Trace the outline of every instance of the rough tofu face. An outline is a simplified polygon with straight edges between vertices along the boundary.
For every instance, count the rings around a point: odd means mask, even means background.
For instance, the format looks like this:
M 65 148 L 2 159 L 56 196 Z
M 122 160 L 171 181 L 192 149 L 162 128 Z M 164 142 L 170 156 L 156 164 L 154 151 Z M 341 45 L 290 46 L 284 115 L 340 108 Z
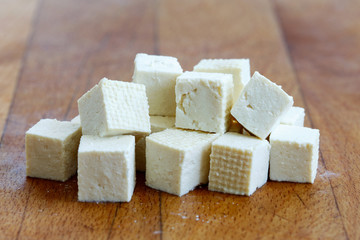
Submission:
M 78 105 L 80 116 L 83 135 L 110 136 L 129 133 L 146 134 L 150 134 L 149 108 L 146 95 L 145 86 L 141 84 L 109 80 L 104 78 L 95 86 L 78 100 Z
M 304 108 L 298 107 L 291 107 L 289 111 L 283 116 L 280 122 L 280 124 L 288 125 L 297 126 L 303 127 L 304 125 L 305 112 Z
M 154 133 L 162 131 L 166 129 L 175 127 L 175 117 L 167 116 L 150 116 L 151 129 L 151 133 Z M 145 137 L 147 136 L 142 136 L 141 138 L 137 139 L 136 144 L 136 170 L 141 171 L 145 171 L 146 169 L 146 144 Z
M 246 129 L 261 139 L 265 139 L 270 133 L 274 129 L 278 126 L 282 117 L 293 106 L 293 98 L 284 92 L 281 87 L 275 84 L 257 72 L 255 72 L 252 78 L 241 93 L 239 98 L 231 110 L 231 113 L 239 123 L 243 125 Z
M 194 72 L 204 72 L 219 73 L 232 74 L 233 78 L 233 86 L 234 84 L 233 93 L 233 102 L 236 102 L 239 96 L 245 85 L 249 82 L 250 78 L 250 64 L 249 59 L 202 59 L 194 68 Z
M 232 104 L 232 87 L 233 89 L 232 76 L 229 74 L 193 72 L 186 72 L 178 77 L 175 89 L 176 97 L 176 127 L 188 129 L 199 130 L 210 132 L 215 132 L 222 133 L 226 132 L 230 124 L 230 111 Z
M 144 84 L 146 87 L 146 91 L 148 98 L 150 109 L 150 115 L 154 115 L 175 116 L 175 111 L 176 107 L 175 100 L 175 89 L 176 79 L 183 71 L 177 59 L 173 57 L 163 56 L 157 56 L 140 53 L 136 55 L 134 63 L 135 64 L 133 78 L 133 82 Z
M 25 142 L 26 154 L 26 175 L 30 177 L 34 177 L 61 181 L 65 181 L 75 174 L 77 169 L 77 151 L 81 135 L 81 129 L 80 125 L 75 123 L 58 121 L 54 119 L 42 119 L 35 125 L 26 132 Z
M 122 202 L 130 202 L 135 186 L 135 137 L 127 135 L 103 138 L 96 136 L 92 136 L 86 135 L 81 138 L 78 155 L 78 201 L 99 201 Z
M 152 134 L 146 138 L 146 185 L 153 188 L 164 191 L 171 194 L 181 196 L 192 190 L 198 185 L 208 182 L 209 164 L 209 158 L 211 147 L 211 143 L 220 135 L 176 129 L 168 129 L 161 132 Z
M 237 133 L 226 133 L 213 142 L 211 154 L 209 181 L 209 190 L 241 195 L 247 195 L 249 196 L 254 193 L 256 189 L 261 187 L 267 182 L 269 162 L 270 144 L 265 140 L 258 139 L 254 137 L 242 135 Z
M 271 151 L 270 158 L 270 179 L 277 181 L 285 181 L 307 183 L 313 183 L 316 176 L 318 163 L 319 147 L 319 139 L 320 135 L 319 130 L 302 127 L 294 126 L 281 125 L 275 129 L 270 136 Z

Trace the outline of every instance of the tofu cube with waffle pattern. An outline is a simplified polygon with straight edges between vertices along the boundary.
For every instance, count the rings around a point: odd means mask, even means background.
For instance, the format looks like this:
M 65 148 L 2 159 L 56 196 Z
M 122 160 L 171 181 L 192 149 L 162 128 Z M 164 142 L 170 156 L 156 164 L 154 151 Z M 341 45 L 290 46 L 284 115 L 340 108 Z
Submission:
M 182 196 L 195 188 L 198 184 L 204 184 L 208 182 L 209 165 L 210 159 L 211 143 L 220 135 L 201 132 L 176 129 L 168 129 L 161 132 L 151 134 L 146 139 L 146 185 L 155 189 L 161 190 L 174 195 Z
M 268 174 L 270 148 L 270 144 L 266 140 L 262 140 L 254 137 L 242 135 L 238 133 L 228 132 L 213 142 L 210 158 L 209 190 L 233 194 L 249 196 L 254 193 L 256 189 L 261 187 L 267 182 Z
M 150 134 L 150 125 L 149 108 L 146 93 L 145 86 L 141 84 L 110 80 L 104 77 L 100 82 L 78 100 L 78 105 L 83 135 L 111 136 L 130 133 L 139 134 Z

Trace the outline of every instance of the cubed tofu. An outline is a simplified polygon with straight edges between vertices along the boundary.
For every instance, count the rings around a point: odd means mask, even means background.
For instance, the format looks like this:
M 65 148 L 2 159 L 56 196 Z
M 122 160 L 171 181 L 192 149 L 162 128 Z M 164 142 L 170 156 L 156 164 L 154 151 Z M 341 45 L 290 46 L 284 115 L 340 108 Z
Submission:
M 175 117 L 169 116 L 150 116 L 151 129 L 151 133 L 154 133 L 162 131 L 166 129 L 175 127 Z M 143 136 L 138 139 L 136 139 L 136 170 L 141 171 L 145 171 L 146 169 L 146 142 L 145 140 L 146 136 Z
M 209 132 L 213 132 L 222 133 L 226 132 L 230 124 L 230 111 L 232 104 L 232 90 L 233 86 L 232 75 L 228 74 L 216 73 L 190 72 L 186 72 L 177 78 L 175 90 L 176 96 L 176 127 L 180 128 L 198 130 Z
M 195 67 L 194 65 L 193 71 L 198 72 L 208 72 L 219 73 L 232 74 L 233 78 L 233 86 L 234 84 L 233 93 L 233 102 L 236 102 L 241 92 L 250 79 L 250 63 L 249 59 L 202 59 Z
M 108 137 L 104 138 L 96 136 L 85 135 L 81 137 L 78 155 L 78 201 L 90 201 L 129 202 L 132 197 L 135 185 L 135 137 L 128 135 Z
M 263 140 L 279 125 L 282 118 L 293 105 L 293 98 L 290 96 L 277 85 L 256 71 L 247 85 L 246 85 L 237 101 L 231 109 L 231 113 L 240 124 L 250 132 Z
M 289 111 L 283 116 L 280 122 L 280 124 L 290 125 L 294 126 L 298 126 L 303 127 L 304 125 L 305 112 L 304 108 L 293 106 L 295 107 L 291 107 Z
M 146 138 L 146 185 L 153 188 L 164 191 L 171 194 L 181 196 L 194 189 L 197 185 L 207 183 L 208 179 L 211 144 L 219 135 L 215 134 L 177 129 L 168 129 L 161 132 L 152 134 Z
M 81 124 L 80 115 L 78 115 L 72 119 L 71 122 L 72 123 L 74 123 Z
M 257 138 L 236 133 L 232 133 L 228 132 L 213 142 L 210 159 L 209 190 L 221 192 L 249 196 L 254 193 L 256 189 L 261 187 L 267 182 L 268 174 L 270 148 L 270 144 L 266 140 L 262 140 Z
M 175 89 L 176 79 L 183 71 L 177 59 L 173 57 L 165 56 L 148 55 L 143 53 L 136 54 L 133 78 L 133 82 L 145 84 L 150 108 L 150 115 L 156 115 L 175 116 L 175 111 L 176 107 L 175 100 Z
M 100 82 L 78 100 L 78 105 L 80 116 L 83 135 L 95 135 L 103 137 L 129 133 L 144 134 L 150 134 L 150 127 L 149 108 L 144 84 L 139 84 L 119 81 L 115 81 L 103 78 Z
M 312 129 L 303 127 L 283 125 L 279 125 L 272 133 L 270 136 L 271 151 L 270 158 L 270 180 L 308 183 L 314 183 L 314 178 L 315 180 L 318 165 L 319 147 L 319 142 L 320 134 L 318 129 Z
M 73 123 L 66 121 L 60 121 L 53 119 L 42 119 L 26 132 L 25 142 L 26 154 L 26 175 L 30 177 L 34 177 L 60 181 L 65 181 L 75 174 L 77 169 L 77 152 L 81 135 L 81 129 L 80 124 Z

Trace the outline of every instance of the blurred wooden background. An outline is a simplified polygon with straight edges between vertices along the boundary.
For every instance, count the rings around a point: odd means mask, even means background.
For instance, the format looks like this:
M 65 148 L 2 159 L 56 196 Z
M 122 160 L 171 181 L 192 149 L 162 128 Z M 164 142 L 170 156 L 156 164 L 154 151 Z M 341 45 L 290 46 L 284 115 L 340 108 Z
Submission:
M 360 239 L 360 49 L 360 0 L 312 0 L 294 1 L 278 0 L 230 1 L 210 0 L 135 0 L 78 1 L 62 0 L 1 0 L 0 6 L 0 239 L 302 239 Z M 131 203 L 78 203 L 76 177 L 64 183 L 25 177 L 24 132 L 41 118 L 72 119 L 77 113 L 77 99 L 104 76 L 113 79 L 130 81 L 133 71 L 133 60 L 137 52 L 176 56 L 185 70 L 190 70 L 201 58 L 250 58 L 252 74 L 255 69 L 282 86 L 294 99 L 297 106 L 306 107 L 306 126 L 321 129 L 321 145 L 317 177 L 314 185 L 269 182 L 251 197 L 244 197 L 211 192 L 204 186 L 180 198 L 145 187 L 143 174 L 138 173 L 136 189 Z

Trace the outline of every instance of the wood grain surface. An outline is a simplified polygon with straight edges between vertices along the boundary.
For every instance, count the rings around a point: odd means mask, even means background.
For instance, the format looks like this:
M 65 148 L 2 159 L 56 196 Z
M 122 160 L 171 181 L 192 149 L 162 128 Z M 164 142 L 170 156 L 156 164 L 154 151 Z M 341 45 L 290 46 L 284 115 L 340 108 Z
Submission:
M 360 170 L 359 166 L 360 146 L 360 25 L 358 19 L 360 1 L 311 0 L 299 1 L 272 0 L 238 1 L 202 0 L 190 1 L 140 0 L 72 1 L 68 0 L 16 1 L 5 0 L 0 3 L 0 182 L 0 239 L 360 239 Z M 41 118 L 72 119 L 77 113 L 77 99 L 103 77 L 126 81 L 131 81 L 134 56 L 139 52 L 176 56 L 185 70 L 190 70 L 201 58 L 250 58 L 252 73 L 256 70 L 282 86 L 294 98 L 295 104 L 306 108 L 306 126 L 320 129 L 321 141 L 318 173 L 314 184 L 304 184 L 269 182 L 250 197 L 244 197 L 207 191 L 205 184 L 181 198 L 146 187 L 143 173 L 138 173 L 136 187 L 131 203 L 78 203 L 76 176 L 64 183 L 25 177 L 24 133 Z

